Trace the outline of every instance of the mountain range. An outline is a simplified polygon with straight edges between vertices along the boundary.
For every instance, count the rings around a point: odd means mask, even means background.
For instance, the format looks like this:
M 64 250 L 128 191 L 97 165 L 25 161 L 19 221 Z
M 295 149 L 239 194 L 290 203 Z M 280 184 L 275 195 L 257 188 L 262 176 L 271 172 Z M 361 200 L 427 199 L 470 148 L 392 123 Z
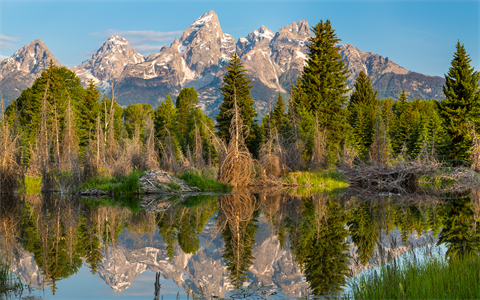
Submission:
M 180 38 L 173 41 L 170 46 L 163 46 L 158 52 L 145 57 L 131 48 L 127 40 L 117 35 L 111 36 L 90 59 L 71 69 L 77 73 L 85 86 L 91 77 L 103 92 L 111 92 L 113 81 L 118 103 L 123 106 L 135 103 L 149 103 L 155 107 L 162 102 L 169 92 L 175 97 L 183 87 L 195 87 L 199 95 L 199 106 L 206 113 L 212 116 L 216 114 L 221 101 L 219 90 L 229 59 L 236 51 L 247 70 L 247 75 L 252 81 L 252 93 L 257 111 L 261 115 L 268 111 L 268 101 L 279 92 L 287 94 L 291 85 L 301 73 L 308 57 L 308 50 L 307 46 L 312 35 L 307 21 L 294 22 L 280 29 L 275 33 L 264 26 L 235 41 L 234 36 L 223 32 L 215 11 L 209 11 L 193 22 L 182 34 Z M 404 88 L 410 99 L 417 97 L 424 99 L 444 99 L 442 87 L 446 80 L 442 77 L 425 75 L 407 70 L 389 59 L 374 53 L 362 51 L 352 45 L 344 44 L 337 46 L 350 72 L 349 80 L 351 86 L 361 70 L 371 77 L 373 88 L 378 90 L 378 98 L 391 97 L 397 99 Z M 0 89 L 7 104 L 18 97 L 23 89 L 31 85 L 52 59 L 56 65 L 61 65 L 41 39 L 36 39 L 15 52 L 12 56 L 0 62 Z

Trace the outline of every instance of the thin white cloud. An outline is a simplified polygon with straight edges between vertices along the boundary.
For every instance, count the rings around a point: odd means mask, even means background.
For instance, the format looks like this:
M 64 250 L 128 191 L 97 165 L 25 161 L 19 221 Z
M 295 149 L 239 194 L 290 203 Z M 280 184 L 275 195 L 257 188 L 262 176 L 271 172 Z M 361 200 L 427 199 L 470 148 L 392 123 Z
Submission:
M 124 38 L 129 42 L 130 46 L 136 50 L 136 51 L 145 55 L 156 52 L 158 52 L 161 48 L 163 46 L 170 43 L 174 38 L 179 37 L 182 33 L 182 31 L 174 31 L 166 32 L 154 31 L 150 30 L 136 31 L 129 31 L 115 30 L 111 29 L 103 32 L 96 32 L 91 34 L 107 39 L 113 35 L 118 35 Z
M 0 34 L 0 49 L 10 49 L 14 47 L 15 45 L 11 42 L 15 42 L 19 40 L 17 39 L 19 38 L 11 37 L 4 35 Z
M 2 60 L 9 58 L 9 56 L 1 55 L 0 56 L 0 61 L 4 61 Z

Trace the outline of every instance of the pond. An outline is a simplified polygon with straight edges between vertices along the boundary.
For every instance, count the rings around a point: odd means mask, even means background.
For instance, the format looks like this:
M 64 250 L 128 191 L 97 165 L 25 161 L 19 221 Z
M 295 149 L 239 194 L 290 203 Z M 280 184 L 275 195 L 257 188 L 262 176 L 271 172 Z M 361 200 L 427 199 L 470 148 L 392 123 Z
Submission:
M 145 198 L 95 199 L 84 199 L 76 197 L 61 197 L 56 194 L 11 196 L 1 195 L 0 200 L 0 237 L 2 258 L 30 289 L 24 289 L 22 295 L 42 299 L 102 299 L 115 298 L 136 299 L 243 298 L 258 299 L 267 297 L 271 299 L 297 298 L 312 295 L 341 295 L 347 286 L 348 278 L 377 267 L 414 248 L 429 244 L 438 244 L 446 250 L 447 255 L 458 252 L 477 251 L 476 244 L 480 239 L 479 235 L 458 234 L 476 229 L 480 214 L 480 190 L 451 194 L 402 197 L 393 195 L 362 196 L 348 192 L 311 193 L 307 190 L 297 191 L 264 190 L 223 195 L 199 195 L 166 199 Z M 2 297 L 16 297 L 5 293 Z

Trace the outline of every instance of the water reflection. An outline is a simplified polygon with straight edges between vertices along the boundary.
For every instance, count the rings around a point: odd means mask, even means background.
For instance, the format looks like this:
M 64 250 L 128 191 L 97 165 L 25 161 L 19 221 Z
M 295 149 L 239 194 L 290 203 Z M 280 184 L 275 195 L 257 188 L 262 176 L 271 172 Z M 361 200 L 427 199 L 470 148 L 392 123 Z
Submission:
M 87 199 L 69 198 L 47 195 L 11 196 L 7 199 L 0 197 L 0 231 L 2 258 L 17 262 L 11 268 L 35 288 L 42 289 L 49 286 L 53 295 L 57 292 L 59 281 L 74 276 L 83 265 L 87 266 L 92 274 L 96 274 L 115 291 L 121 292 L 135 284 L 134 279 L 147 270 L 155 273 L 155 298 L 161 297 L 160 276 L 196 295 L 225 297 L 226 291 L 247 285 L 254 287 L 273 285 L 282 296 L 299 297 L 306 294 L 329 295 L 341 293 L 348 277 L 357 275 L 363 270 L 376 267 L 411 249 L 425 243 L 435 243 L 446 246 L 448 258 L 480 252 L 480 234 L 478 225 L 480 214 L 480 188 L 469 192 L 441 195 L 418 195 L 412 198 L 388 197 L 361 197 L 348 195 L 318 194 L 299 196 L 273 191 L 218 196 L 206 195 L 194 197 L 181 201 L 171 199 L 159 202 L 143 200 L 149 211 L 140 207 L 138 199 Z

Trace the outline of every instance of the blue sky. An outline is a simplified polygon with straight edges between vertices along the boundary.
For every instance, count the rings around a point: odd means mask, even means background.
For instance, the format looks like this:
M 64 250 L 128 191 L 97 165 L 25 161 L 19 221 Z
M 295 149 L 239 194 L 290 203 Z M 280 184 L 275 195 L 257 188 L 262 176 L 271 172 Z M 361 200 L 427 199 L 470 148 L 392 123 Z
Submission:
M 167 45 L 201 15 L 211 9 L 217 13 L 223 32 L 232 34 L 236 40 L 263 25 L 275 32 L 285 25 L 307 19 L 311 27 L 321 20 L 330 19 L 341 42 L 351 44 L 363 51 L 373 52 L 386 57 L 409 70 L 429 75 L 442 76 L 448 71 L 457 40 L 464 44 L 476 70 L 480 70 L 480 1 L 290 1 L 127 1 L 44 1 L 0 0 L 0 59 L 10 56 L 18 49 L 36 38 L 41 38 L 59 61 L 70 68 L 89 58 L 113 34 L 118 34 L 126 38 L 137 51 L 145 55 L 158 52 L 162 45 Z

